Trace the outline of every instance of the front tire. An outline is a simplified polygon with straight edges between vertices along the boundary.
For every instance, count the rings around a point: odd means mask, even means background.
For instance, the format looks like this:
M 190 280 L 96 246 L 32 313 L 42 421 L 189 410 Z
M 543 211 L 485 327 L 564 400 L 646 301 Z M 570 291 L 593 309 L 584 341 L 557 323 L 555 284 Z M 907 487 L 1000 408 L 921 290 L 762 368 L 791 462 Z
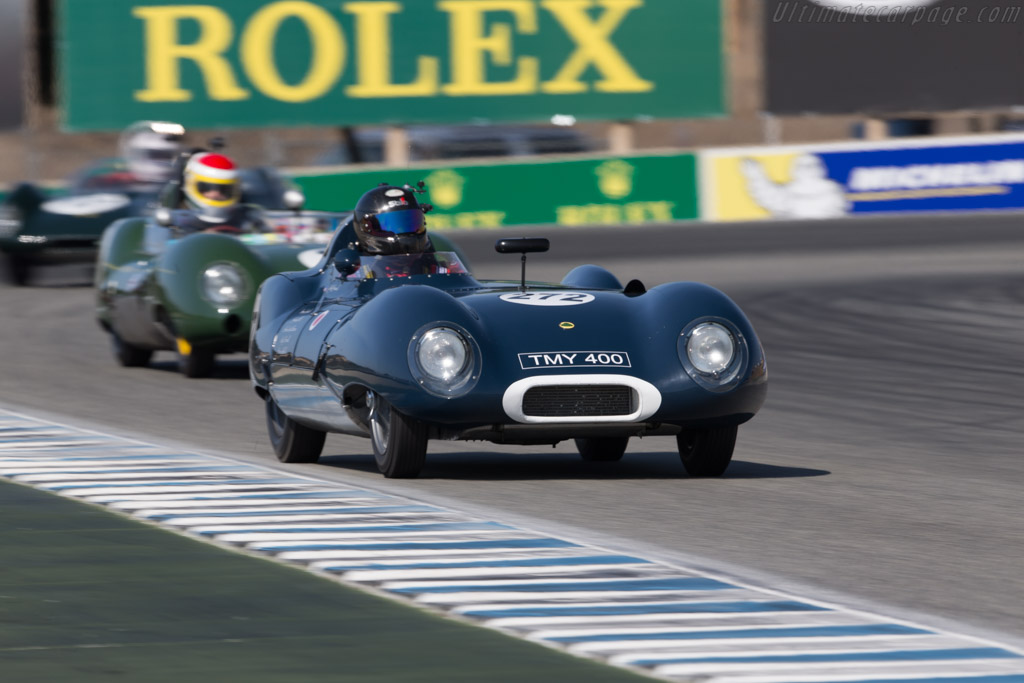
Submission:
M 376 464 L 381 473 L 388 478 L 413 478 L 419 475 L 424 463 L 428 439 L 428 431 L 426 425 L 403 414 L 394 408 L 384 399 L 372 391 L 367 391 L 366 401 L 369 412 L 368 420 L 371 430 L 371 438 Z
M 577 449 L 582 459 L 586 461 L 602 461 L 607 462 L 620 460 L 624 454 L 629 441 L 629 437 L 613 437 L 609 438 L 582 438 L 574 439 Z
M 6 272 L 8 281 L 13 285 L 21 287 L 26 286 L 30 283 L 32 278 L 33 264 L 29 258 L 15 254 L 7 254 L 5 259 L 6 263 Z
M 271 397 L 267 396 L 265 403 L 267 428 L 272 447 L 279 461 L 287 463 L 316 463 L 323 449 L 326 433 L 299 424 L 287 417 Z
M 193 378 L 201 378 L 208 377 L 212 374 L 215 364 L 215 354 L 209 350 L 193 348 L 188 355 L 179 352 L 178 359 L 178 368 L 186 377 Z
M 144 367 L 148 365 L 152 357 L 153 351 L 127 343 L 121 337 L 115 333 L 111 333 L 111 339 L 114 355 L 117 361 L 124 367 Z
M 682 464 L 689 475 L 696 477 L 712 477 L 722 475 L 730 463 L 734 449 L 738 427 L 734 426 L 702 430 L 691 430 L 682 432 L 677 435 L 677 443 Z

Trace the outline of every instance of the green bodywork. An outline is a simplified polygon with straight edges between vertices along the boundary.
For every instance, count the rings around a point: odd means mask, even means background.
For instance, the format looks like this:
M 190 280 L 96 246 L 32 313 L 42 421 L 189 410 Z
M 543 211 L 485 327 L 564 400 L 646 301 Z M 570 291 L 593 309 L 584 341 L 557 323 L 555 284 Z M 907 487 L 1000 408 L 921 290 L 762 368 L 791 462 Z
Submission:
M 171 230 L 151 219 L 129 218 L 114 222 L 102 236 L 95 274 L 98 319 L 101 325 L 123 342 L 142 349 L 181 349 L 181 339 L 190 347 L 215 353 L 246 350 L 255 294 L 261 282 L 274 273 L 307 269 L 298 256 L 304 252 L 322 251 L 325 244 L 288 242 L 274 234 L 237 236 L 212 233 L 194 233 L 175 239 Z M 244 296 L 229 306 L 219 305 L 207 299 L 202 290 L 202 275 L 210 265 L 232 263 L 245 277 Z

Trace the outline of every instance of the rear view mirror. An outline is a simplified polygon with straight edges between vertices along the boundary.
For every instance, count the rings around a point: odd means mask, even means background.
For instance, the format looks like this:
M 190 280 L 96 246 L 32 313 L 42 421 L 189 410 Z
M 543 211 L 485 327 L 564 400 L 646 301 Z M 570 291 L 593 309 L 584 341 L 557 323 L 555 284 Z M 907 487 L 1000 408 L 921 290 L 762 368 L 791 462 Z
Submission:
M 498 240 L 495 245 L 495 250 L 499 253 L 528 253 L 545 252 L 549 250 L 550 243 L 548 239 L 544 238 L 508 238 Z
M 357 271 L 360 266 L 360 255 L 358 251 L 353 249 L 342 249 L 335 255 L 333 263 L 335 268 L 341 275 L 346 277 Z
M 154 213 L 154 218 L 157 223 L 158 224 L 164 227 L 170 226 L 172 222 L 172 215 L 171 210 L 166 207 L 161 206 L 156 209 Z
M 545 238 L 507 238 L 498 240 L 495 245 L 495 248 L 498 253 L 522 253 L 521 261 L 522 265 L 521 270 L 521 278 L 520 291 L 526 291 L 526 253 L 545 252 L 549 250 L 549 240 Z

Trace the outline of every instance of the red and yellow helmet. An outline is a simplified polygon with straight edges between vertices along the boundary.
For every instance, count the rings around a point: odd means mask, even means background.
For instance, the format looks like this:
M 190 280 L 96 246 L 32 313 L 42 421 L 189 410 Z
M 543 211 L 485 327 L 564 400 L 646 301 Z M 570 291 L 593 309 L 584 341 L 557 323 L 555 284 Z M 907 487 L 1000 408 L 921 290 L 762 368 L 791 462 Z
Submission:
M 225 155 L 214 153 L 199 153 L 192 156 L 186 164 L 183 176 L 183 190 L 187 201 L 197 212 L 200 218 L 213 221 L 224 219 L 230 211 L 239 201 L 241 192 L 238 169 L 233 161 Z

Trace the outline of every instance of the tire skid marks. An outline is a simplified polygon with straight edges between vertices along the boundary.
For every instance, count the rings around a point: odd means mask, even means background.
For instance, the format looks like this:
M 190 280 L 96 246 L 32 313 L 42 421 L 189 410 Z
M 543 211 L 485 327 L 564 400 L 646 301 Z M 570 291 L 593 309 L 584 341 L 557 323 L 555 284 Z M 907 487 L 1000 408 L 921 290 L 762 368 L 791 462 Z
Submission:
M 180 452 L 43 422 L 0 410 L 0 476 L 58 494 L 87 501 L 205 540 L 235 546 L 319 571 L 578 655 L 672 679 L 728 683 L 883 683 L 898 681 L 943 681 L 947 683 L 1024 683 L 1024 653 L 995 643 L 826 605 L 773 591 L 739 585 L 703 573 L 540 534 L 396 496 L 321 481 L 217 457 Z

